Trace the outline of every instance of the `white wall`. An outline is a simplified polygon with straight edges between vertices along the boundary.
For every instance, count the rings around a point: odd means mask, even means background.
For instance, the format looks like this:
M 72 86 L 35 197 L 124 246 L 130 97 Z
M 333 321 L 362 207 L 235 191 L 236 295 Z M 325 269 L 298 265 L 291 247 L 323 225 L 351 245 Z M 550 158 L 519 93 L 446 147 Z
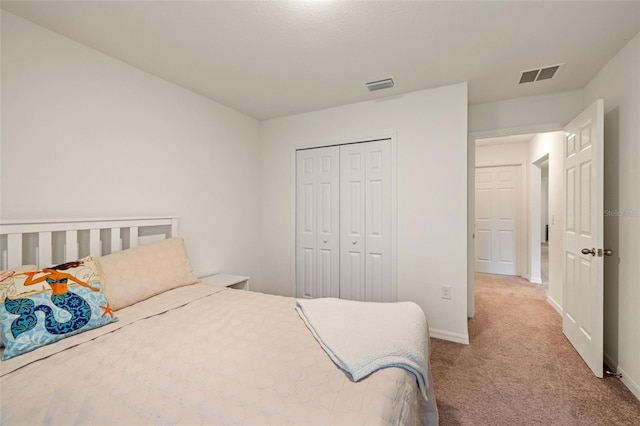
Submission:
M 582 110 L 582 90 L 576 90 L 560 93 L 511 99 L 503 101 L 469 105 L 469 131 L 475 138 L 503 136 L 518 134 L 535 133 L 561 129 Z
M 519 164 L 528 164 L 529 160 L 529 147 L 528 143 L 512 143 L 508 144 L 500 144 L 490 145 L 478 144 L 476 147 L 476 153 L 475 162 L 476 166 L 504 165 Z
M 528 143 L 512 143 L 514 144 L 476 145 L 475 164 L 479 166 L 520 165 L 520 195 L 517 208 L 518 216 L 517 231 L 517 274 L 527 279 L 530 279 L 529 253 L 528 238 L 528 201 L 528 182 L 529 147 Z
M 539 168 L 534 163 L 547 155 L 549 160 L 548 173 L 548 198 L 549 236 L 549 279 L 547 291 L 547 299 L 552 306 L 561 313 L 562 309 L 562 281 L 563 277 L 562 252 L 562 245 L 563 237 L 562 232 L 564 217 L 564 207 L 562 187 L 563 183 L 563 131 L 538 134 L 529 142 L 529 154 L 531 171 Z M 532 249 L 540 244 L 541 239 L 535 239 L 531 245 Z M 531 186 L 536 185 L 541 188 L 541 181 L 534 182 L 532 177 Z M 531 199 L 532 203 L 536 201 L 536 195 L 532 195 Z M 535 234 L 540 236 L 540 231 Z M 541 211 L 541 207 L 537 211 Z
M 614 256 L 605 260 L 605 328 L 604 341 L 606 358 L 623 374 L 623 381 L 640 399 L 640 334 L 637 329 L 640 324 L 640 287 L 639 283 L 640 269 L 640 77 L 640 34 L 638 34 L 608 63 L 584 89 L 584 108 L 599 98 L 604 98 L 605 110 L 605 211 L 617 212 L 622 215 L 605 216 L 605 246 L 614 249 Z
M 434 336 L 462 342 L 468 341 L 467 326 L 466 264 L 467 242 L 466 234 L 467 210 L 467 83 L 417 92 L 382 100 L 360 103 L 304 114 L 264 121 L 261 130 L 261 161 L 262 165 L 261 188 L 263 200 L 262 225 L 261 273 L 264 285 L 259 290 L 282 295 L 292 295 L 294 260 L 294 149 L 299 148 L 365 140 L 392 135 L 397 137 L 397 300 L 412 300 L 423 308 Z M 440 285 L 452 286 L 452 300 L 445 300 L 440 298 Z
M 259 123 L 255 120 L 8 13 L 2 10 L 1 206 L 0 215 L 3 219 L 177 215 L 181 220 L 181 234 L 185 237 L 192 265 L 198 275 L 219 270 L 252 275 L 257 273 L 257 248 L 259 195 L 258 180 L 258 139 Z

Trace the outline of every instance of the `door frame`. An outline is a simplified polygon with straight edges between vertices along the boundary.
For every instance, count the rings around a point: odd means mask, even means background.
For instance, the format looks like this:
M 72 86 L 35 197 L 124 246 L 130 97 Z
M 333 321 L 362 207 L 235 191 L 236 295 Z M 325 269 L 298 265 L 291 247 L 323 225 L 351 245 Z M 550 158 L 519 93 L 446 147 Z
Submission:
M 396 133 L 382 135 L 374 135 L 332 142 L 322 141 L 310 141 L 296 145 L 291 147 L 290 161 L 291 184 L 290 188 L 291 198 L 290 206 L 293 219 L 291 226 L 291 237 L 290 246 L 293 254 L 291 264 L 291 294 L 296 295 L 296 225 L 297 221 L 296 208 L 296 151 L 304 149 L 310 149 L 369 142 L 389 139 L 391 146 L 391 190 L 392 192 L 391 201 L 391 276 L 392 294 L 393 300 L 398 301 L 397 280 L 397 168 L 397 152 Z
M 542 284 L 541 263 L 541 253 L 540 249 L 542 240 L 540 231 L 541 223 L 539 219 L 542 214 L 541 195 L 542 191 L 541 172 L 541 165 L 544 161 L 549 159 L 549 152 L 535 159 L 530 159 L 530 178 L 529 193 L 530 205 L 529 212 L 531 216 L 529 223 L 529 281 L 535 284 Z

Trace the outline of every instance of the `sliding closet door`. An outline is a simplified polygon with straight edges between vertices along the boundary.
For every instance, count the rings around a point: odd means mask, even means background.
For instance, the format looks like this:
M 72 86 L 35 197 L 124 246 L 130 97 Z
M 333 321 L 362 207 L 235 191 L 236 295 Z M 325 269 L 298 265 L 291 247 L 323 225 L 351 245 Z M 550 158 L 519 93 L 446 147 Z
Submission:
M 320 297 L 339 297 L 339 202 L 339 147 L 334 147 L 321 148 L 297 151 L 296 166 L 296 287 L 297 297 L 315 298 Z
M 390 139 L 378 141 L 340 146 L 340 297 L 346 299 L 382 302 L 395 301 L 395 294 L 392 283 L 392 189 L 391 181 L 392 173 Z

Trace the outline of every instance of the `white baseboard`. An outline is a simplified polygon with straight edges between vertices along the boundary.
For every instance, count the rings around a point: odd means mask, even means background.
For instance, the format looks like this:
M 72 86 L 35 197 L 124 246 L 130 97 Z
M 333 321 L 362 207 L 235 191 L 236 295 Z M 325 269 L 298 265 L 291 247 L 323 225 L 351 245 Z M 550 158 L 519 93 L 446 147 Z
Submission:
M 430 328 L 429 329 L 429 333 L 430 337 L 436 338 L 462 344 L 469 345 L 469 339 L 468 334 L 466 335 Z
M 621 380 L 629 390 L 633 393 L 636 398 L 640 400 L 640 385 L 630 378 L 629 376 L 607 352 L 604 352 L 604 359 L 606 364 L 615 372 L 621 374 Z
M 562 306 L 555 301 L 551 296 L 547 295 L 547 300 L 550 305 L 562 316 L 562 310 L 563 312 Z
M 542 284 L 542 279 L 540 278 L 534 277 L 530 277 L 529 280 L 530 283 L 535 284 Z
M 640 385 L 632 380 L 625 372 L 620 366 L 617 366 L 616 371 L 622 375 L 621 381 L 622 379 L 622 381 L 636 397 L 636 398 L 640 400 Z
M 603 357 L 605 362 L 607 366 L 611 368 L 612 370 L 617 372 L 618 368 L 618 365 L 616 361 L 605 351 L 604 350 Z

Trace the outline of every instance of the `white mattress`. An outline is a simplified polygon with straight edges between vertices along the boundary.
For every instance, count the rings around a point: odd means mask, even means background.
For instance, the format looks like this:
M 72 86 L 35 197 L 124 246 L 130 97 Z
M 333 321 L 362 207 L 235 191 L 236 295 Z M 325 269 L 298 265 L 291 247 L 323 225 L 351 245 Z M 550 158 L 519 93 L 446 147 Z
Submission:
M 385 368 L 357 383 L 353 382 L 329 359 L 295 311 L 295 299 L 197 284 L 172 290 L 117 312 L 120 321 L 58 342 L 1 363 L 1 424 L 189 424 L 366 425 L 427 424 L 436 419 L 433 407 L 425 408 L 414 374 L 399 368 Z

